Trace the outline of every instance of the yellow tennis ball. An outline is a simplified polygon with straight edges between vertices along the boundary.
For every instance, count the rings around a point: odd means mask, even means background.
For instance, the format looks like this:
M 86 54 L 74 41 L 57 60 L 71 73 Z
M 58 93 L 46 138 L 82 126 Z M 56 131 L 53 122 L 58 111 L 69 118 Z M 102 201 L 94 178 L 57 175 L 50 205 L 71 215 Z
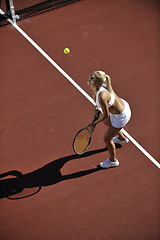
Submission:
M 65 54 L 69 54 L 70 53 L 70 49 L 69 48 L 65 48 L 64 51 Z

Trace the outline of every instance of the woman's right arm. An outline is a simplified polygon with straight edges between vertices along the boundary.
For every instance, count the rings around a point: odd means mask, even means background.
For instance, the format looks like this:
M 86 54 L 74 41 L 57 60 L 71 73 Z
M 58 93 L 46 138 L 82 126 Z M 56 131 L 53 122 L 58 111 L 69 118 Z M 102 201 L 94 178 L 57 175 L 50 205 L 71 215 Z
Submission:
M 101 113 L 101 111 L 97 108 L 99 107 L 95 106 L 94 115 L 94 120 L 92 121 L 96 121 L 99 117 Z M 93 99 L 95 103 L 96 101 L 96 96 L 94 90 L 93 92 Z

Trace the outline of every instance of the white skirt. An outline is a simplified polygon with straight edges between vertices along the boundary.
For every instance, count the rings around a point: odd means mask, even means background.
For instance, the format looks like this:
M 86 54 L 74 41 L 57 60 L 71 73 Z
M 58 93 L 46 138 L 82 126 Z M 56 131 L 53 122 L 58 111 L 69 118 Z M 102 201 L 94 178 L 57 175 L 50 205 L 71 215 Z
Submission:
M 114 114 L 110 113 L 110 118 L 112 126 L 116 128 L 123 128 L 129 121 L 131 117 L 131 110 L 129 105 L 125 100 L 121 99 L 123 102 L 125 107 L 123 111 L 119 114 Z

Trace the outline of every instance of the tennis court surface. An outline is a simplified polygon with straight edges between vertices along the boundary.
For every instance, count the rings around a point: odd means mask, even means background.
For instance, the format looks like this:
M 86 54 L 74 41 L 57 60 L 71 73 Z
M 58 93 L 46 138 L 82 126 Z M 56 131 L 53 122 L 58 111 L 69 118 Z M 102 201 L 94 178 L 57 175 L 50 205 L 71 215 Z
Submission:
M 0 77 L 1 81 L 0 96 L 0 107 L 1 111 L 0 124 L 0 196 L 1 208 L 0 223 L 0 240 L 33 240 L 38 239 L 55 240 L 82 239 L 93 240 L 160 240 L 160 188 L 159 173 L 160 169 L 159 130 L 159 77 L 160 73 L 159 64 L 159 11 L 160 3 L 156 0 L 114 0 L 46 1 L 27 1 L 34 2 L 34 9 L 31 5 L 21 8 L 25 1 L 12 1 L 21 3 L 18 8 L 15 4 L 15 13 L 21 19 L 16 22 L 6 20 L 7 6 L 4 0 L 1 3 L 0 43 L 1 49 L 0 60 L 1 64 Z M 102 70 L 111 76 L 113 87 L 117 94 L 128 101 L 132 110 L 132 117 L 125 130 L 133 140 L 124 146 L 117 146 L 117 154 L 120 164 L 117 168 L 102 170 L 97 167 L 99 163 L 108 158 L 109 154 L 105 148 L 103 138 L 106 128 L 103 124 L 99 124 L 94 131 L 90 147 L 84 155 L 79 156 L 74 153 L 72 147 L 73 138 L 78 131 L 92 121 L 94 106 L 90 101 L 91 91 L 87 83 L 89 76 L 96 70 Z M 68 54 L 62 52 L 66 47 L 72 51 Z

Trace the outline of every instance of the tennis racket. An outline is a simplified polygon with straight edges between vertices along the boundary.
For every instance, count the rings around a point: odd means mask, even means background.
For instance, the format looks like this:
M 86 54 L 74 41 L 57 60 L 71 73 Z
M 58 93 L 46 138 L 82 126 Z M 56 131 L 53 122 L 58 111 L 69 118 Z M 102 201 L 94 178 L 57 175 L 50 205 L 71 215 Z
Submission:
M 80 155 L 84 153 L 85 153 L 89 146 L 91 142 L 92 134 L 92 128 L 91 128 L 88 126 L 84 128 L 79 131 L 78 132 L 75 136 L 73 142 L 73 149 L 76 154 Z
M 73 142 L 73 149 L 76 154 L 80 155 L 84 153 L 85 153 L 89 146 L 91 142 L 92 135 L 93 129 L 88 125 L 84 128 L 83 128 L 79 131 L 78 132 L 75 136 Z M 92 122 L 96 121 L 98 119 L 101 112 L 100 111 L 94 116 L 94 120 Z

